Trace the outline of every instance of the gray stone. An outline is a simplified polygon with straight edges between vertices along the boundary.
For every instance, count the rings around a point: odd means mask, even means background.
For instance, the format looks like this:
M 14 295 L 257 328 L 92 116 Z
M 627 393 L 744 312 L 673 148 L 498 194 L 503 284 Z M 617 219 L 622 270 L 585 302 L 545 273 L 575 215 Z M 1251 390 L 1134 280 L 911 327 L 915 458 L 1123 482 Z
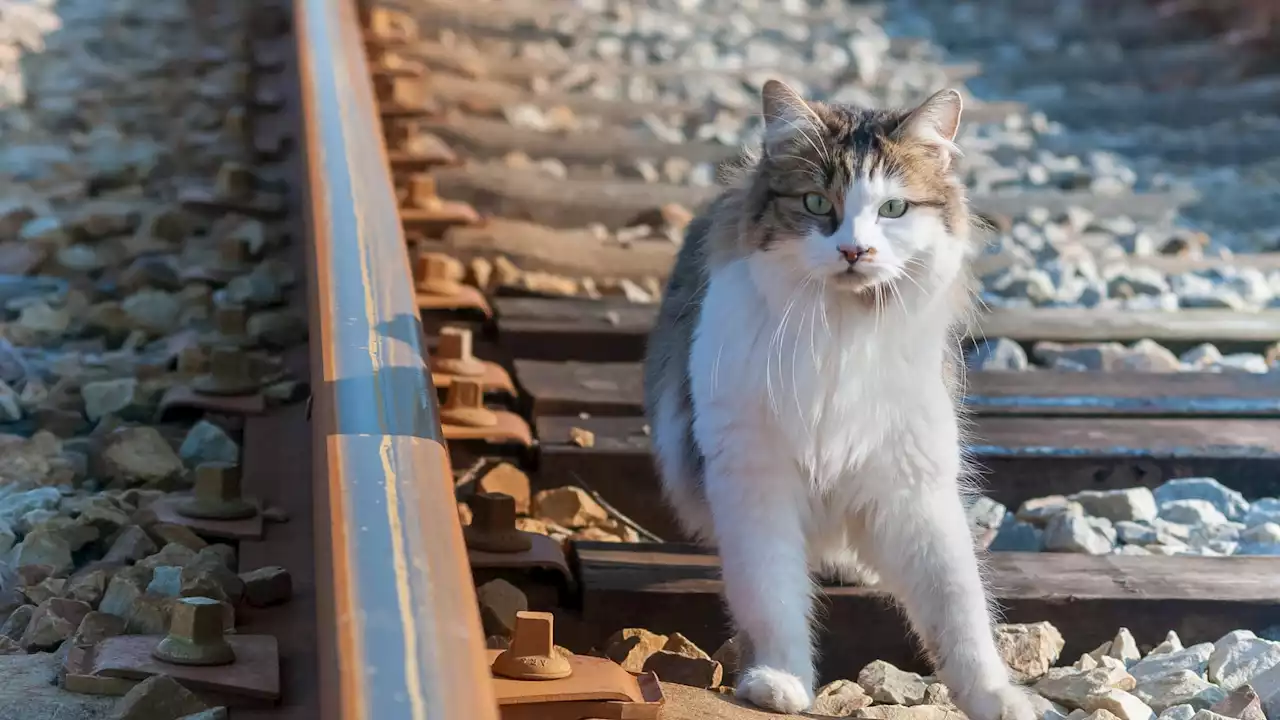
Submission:
M 1140 682 L 1183 670 L 1191 671 L 1202 677 L 1207 671 L 1209 659 L 1214 650 L 1214 645 L 1210 643 L 1201 643 L 1187 648 L 1157 653 L 1155 649 L 1146 657 L 1129 668 L 1131 674 Z
M 1208 501 L 1229 520 L 1236 521 L 1242 520 L 1249 509 L 1249 503 L 1241 493 L 1225 486 L 1214 478 L 1200 477 L 1169 480 L 1155 489 L 1154 496 L 1157 504 L 1178 500 L 1197 499 Z
M 1159 516 L 1167 521 L 1189 525 L 1210 525 L 1227 523 L 1227 519 L 1210 501 L 1198 499 L 1169 500 L 1159 505 Z
M 1151 340 L 1143 339 L 1131 345 L 1129 353 L 1121 360 L 1118 370 L 1137 372 L 1177 372 L 1181 370 L 1181 364 L 1177 356 L 1166 348 Z
M 1206 709 L 1227 696 L 1227 692 L 1207 682 L 1192 670 L 1177 670 L 1139 681 L 1134 694 L 1158 713 L 1174 705 L 1187 704 L 1198 710 Z
M 154 675 L 135 686 L 125 695 L 121 697 L 112 716 L 112 720 L 158 720 L 181 717 L 207 710 L 208 706 L 193 693 L 168 675 Z
M 1280 543 L 1280 523 L 1267 522 L 1246 529 L 1240 533 L 1240 540 L 1246 542 L 1267 545 Z M 3 530 L 0 528 L 0 548 L 3 548 Z
M 1244 523 L 1249 529 L 1268 522 L 1280 524 L 1280 499 L 1274 498 L 1262 498 L 1252 503 L 1243 520 Z
M 1034 690 L 1047 699 L 1060 703 L 1070 709 L 1083 708 L 1089 697 L 1111 689 L 1130 691 L 1135 687 L 1135 679 L 1118 664 L 1114 666 L 1100 666 L 1085 670 L 1078 670 L 1074 668 L 1053 668 L 1033 686 Z
M 24 414 L 23 409 L 20 403 L 18 393 L 2 379 L 0 379 L 0 423 L 10 423 L 20 421 Z
M 1004 519 L 1006 512 L 1005 506 L 984 496 L 977 496 L 966 508 L 966 514 L 971 527 L 990 529 L 999 527 Z
M 1036 680 L 1045 675 L 1057 660 L 1064 645 L 1064 639 L 1056 628 L 1047 621 L 1033 624 L 1003 624 L 995 626 L 994 631 L 997 648 L 1009 669 L 1014 682 L 1023 684 Z
M 1115 637 L 1110 643 L 1105 655 L 1117 659 L 1129 667 L 1141 659 L 1141 655 L 1135 639 L 1127 628 L 1121 628 Z
M 156 552 L 157 548 L 154 542 L 143 529 L 135 525 L 131 525 L 124 528 L 112 544 L 103 560 L 111 562 L 137 562 Z
M 1219 350 L 1214 345 L 1207 343 L 1203 343 L 1180 355 L 1180 361 L 1184 364 L 1194 367 L 1206 368 L 1215 365 L 1221 360 L 1222 356 Z
M 978 343 L 966 358 L 966 364 L 971 368 L 977 370 L 1000 370 L 1019 371 L 1026 370 L 1029 364 L 1027 356 L 1021 345 L 1014 341 L 1006 338 L 996 338 Z
M 919 674 L 903 671 L 886 662 L 877 660 L 864 667 L 858 675 L 857 682 L 866 693 L 877 703 L 901 705 L 918 705 L 922 703 L 928 684 Z
M 99 456 L 103 477 L 120 486 L 130 486 L 136 484 L 161 484 L 175 479 L 183 474 L 185 468 L 181 459 L 156 429 L 146 426 L 121 428 L 110 433 L 104 441 L 104 448 Z
M 1114 547 L 1114 541 L 1103 532 L 1090 523 L 1089 519 L 1072 512 L 1063 512 L 1053 517 L 1047 525 L 1044 536 L 1044 545 L 1046 550 L 1054 552 L 1072 552 L 1099 555 L 1110 553 Z
M 1244 372 L 1261 374 L 1269 372 L 1269 367 L 1265 358 L 1261 355 L 1253 353 L 1237 353 L 1225 356 L 1215 365 L 1219 370 L 1231 372 Z
M 1226 698 L 1211 706 L 1210 710 L 1216 713 L 1240 720 L 1267 720 L 1262 709 L 1261 699 L 1253 687 L 1246 683 L 1232 691 Z
M 204 420 L 202 420 L 191 428 L 179 449 L 179 455 L 188 466 L 193 467 L 205 462 L 238 463 L 240 459 L 240 447 L 221 427 Z
M 1038 552 L 1044 549 L 1043 531 L 1032 524 L 1016 520 L 1010 514 L 1000 527 L 996 536 L 988 549 L 994 552 Z
M 1254 678 L 1273 667 L 1280 666 L 1280 643 L 1273 642 L 1257 638 L 1255 634 L 1247 630 L 1236 630 L 1217 641 L 1208 662 L 1208 679 L 1226 690 L 1231 691 L 1249 682 Z
M 90 421 L 96 422 L 108 414 L 120 414 L 128 408 L 137 404 L 139 384 L 136 378 L 124 378 L 86 383 L 81 390 L 85 405 L 85 413 Z
M 1095 491 L 1083 491 L 1070 496 L 1069 500 L 1079 503 L 1088 514 L 1114 521 L 1126 521 L 1145 522 L 1153 520 L 1157 517 L 1157 504 L 1150 489 L 1143 487 L 1136 487 L 1119 490 Z
M 0 520 L 11 526 L 18 525 L 23 517 L 35 509 L 56 509 L 62 496 L 56 487 L 41 487 L 28 490 L 5 494 L 5 488 L 0 485 Z
M 160 597 L 168 597 L 175 598 L 181 596 L 183 567 L 162 565 L 154 568 L 151 581 L 146 588 L 146 593 Z
M 846 679 L 840 679 L 826 685 L 817 691 L 811 712 L 815 714 L 833 717 L 847 717 L 855 711 L 870 706 L 874 702 L 857 683 Z
M 0 676 L 5 679 L 0 684 L 0 720 L 105 720 L 110 714 L 115 698 L 72 693 L 55 684 L 60 658 L 58 654 L 48 653 L 0 655 Z
M 1159 714 L 1157 720 L 1191 720 L 1197 712 L 1195 708 L 1190 705 L 1184 704 L 1169 707 Z
M 1021 505 L 1016 513 L 1017 519 L 1043 528 L 1053 516 L 1078 506 L 1070 501 L 1065 496 L 1057 495 L 1028 500 Z
M 1085 700 L 1083 709 L 1094 714 L 1100 710 L 1105 710 L 1121 720 L 1153 720 L 1157 716 L 1151 707 L 1131 693 L 1117 689 L 1109 688 L 1088 696 Z
M 134 328 L 156 335 L 165 335 L 177 330 L 181 320 L 182 306 L 176 296 L 161 290 L 146 288 L 122 300 L 121 306 Z
M 66 537 L 59 533 L 41 528 L 28 533 L 23 540 L 14 550 L 14 566 L 19 568 L 30 565 L 46 565 L 54 568 L 55 572 L 66 572 L 72 570 L 72 548 Z

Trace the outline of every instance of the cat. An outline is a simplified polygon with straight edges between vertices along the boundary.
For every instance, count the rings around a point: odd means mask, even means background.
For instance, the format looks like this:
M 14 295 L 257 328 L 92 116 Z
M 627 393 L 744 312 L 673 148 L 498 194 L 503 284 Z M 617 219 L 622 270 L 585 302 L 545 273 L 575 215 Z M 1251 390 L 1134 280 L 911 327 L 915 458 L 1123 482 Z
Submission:
M 871 110 L 805 100 L 784 83 L 771 79 L 762 88 L 764 127 L 760 149 L 749 153 L 723 193 L 690 223 L 648 341 L 645 362 L 645 407 L 666 498 L 687 533 L 718 550 L 729 613 L 751 652 L 735 692 L 740 698 L 774 711 L 799 712 L 812 704 L 815 680 L 812 624 L 813 571 L 826 570 L 843 579 L 877 583 L 896 597 L 959 707 L 973 720 L 1033 720 L 1036 715 L 1024 690 L 1013 685 L 994 643 L 990 608 L 963 505 L 975 488 L 962 448 L 960 333 L 974 296 L 968 262 L 974 251 L 967 197 L 955 167 L 962 100 L 957 90 L 941 90 L 911 111 Z

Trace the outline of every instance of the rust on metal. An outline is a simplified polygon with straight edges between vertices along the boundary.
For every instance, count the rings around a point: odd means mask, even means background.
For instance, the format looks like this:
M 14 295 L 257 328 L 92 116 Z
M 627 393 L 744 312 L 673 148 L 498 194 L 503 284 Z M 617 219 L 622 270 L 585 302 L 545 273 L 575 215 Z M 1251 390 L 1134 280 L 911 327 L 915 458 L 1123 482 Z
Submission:
M 253 540 L 262 538 L 265 530 L 265 520 L 260 510 L 260 503 L 256 500 L 249 500 L 256 512 L 246 517 L 235 519 L 222 519 L 193 517 L 182 513 L 179 509 L 183 504 L 193 499 L 192 493 L 171 493 L 152 503 L 148 508 L 155 516 L 158 522 L 175 524 L 187 527 L 202 537 L 212 539 L 241 540 Z
M 241 472 L 238 465 L 218 462 L 207 462 L 199 465 L 195 471 L 195 482 L 193 495 L 176 505 L 177 513 L 190 518 L 220 520 L 243 520 L 258 514 L 257 505 L 241 495 Z
M 255 378 L 250 358 L 239 347 L 214 346 L 209 353 L 209 372 L 196 378 L 192 383 L 192 387 L 196 392 L 207 395 L 224 396 L 242 396 L 255 394 L 262 386 L 261 380 Z
M 481 383 L 473 379 L 455 378 L 448 388 L 444 407 L 440 411 L 443 435 L 448 440 L 479 440 L 497 444 L 515 443 L 527 447 L 532 446 L 532 435 L 529 427 L 522 418 L 511 412 L 486 408 L 483 403 L 484 388 Z
M 483 386 L 475 380 L 458 378 L 449 386 L 445 404 L 440 413 L 442 424 L 476 429 L 497 427 L 498 422 L 497 413 L 483 406 Z
M 262 394 L 234 395 L 219 396 L 202 393 L 187 385 L 176 385 L 166 391 L 158 405 L 157 414 L 161 421 L 167 420 L 182 411 L 205 412 L 236 415 L 258 415 L 266 410 L 266 400 Z
M 630 674 L 614 661 L 603 658 L 575 655 L 566 657 L 554 651 L 546 652 L 544 647 L 553 647 L 552 620 L 549 613 L 520 612 L 517 616 L 516 636 L 509 649 L 487 651 L 494 666 L 493 684 L 504 720 L 657 720 L 664 700 L 660 684 L 654 673 Z M 508 677 L 503 673 L 519 674 L 519 666 L 513 660 L 528 656 L 535 671 L 520 679 Z M 569 673 L 557 678 L 537 677 L 536 670 L 543 664 L 562 671 L 566 665 Z M 532 630 L 537 632 L 532 642 L 520 638 L 522 628 L 526 638 Z M 543 659 L 557 656 L 565 665 Z
M 402 224 L 407 232 L 415 232 L 428 237 L 438 237 L 451 227 L 475 225 L 481 222 L 481 218 L 472 206 L 463 202 L 442 199 L 437 194 L 434 178 L 425 174 L 415 174 L 409 178 L 405 201 L 400 211 Z
M 425 352 L 418 302 L 409 268 L 377 105 L 354 6 L 345 0 L 301 0 L 295 4 L 307 149 L 309 244 L 308 260 L 311 326 L 317 575 L 321 705 L 332 718 L 428 717 L 449 720 L 496 720 L 498 716 L 474 589 L 455 509 L 453 487 Z M 371 8 L 361 11 L 370 36 L 416 37 L 416 28 L 401 14 Z
M 158 643 L 151 653 L 154 658 L 163 662 L 181 665 L 202 666 L 214 666 L 231 664 L 236 660 L 235 652 L 224 636 L 223 623 L 223 610 L 221 602 L 207 597 L 185 597 L 177 600 L 173 607 L 168 634 Z
M 461 283 L 462 267 L 458 261 L 442 253 L 425 252 L 418 254 L 413 265 L 414 286 L 417 290 L 416 303 L 421 310 L 460 310 L 467 309 L 481 312 L 486 317 L 491 317 L 492 311 L 486 298 L 478 289 Z
M 538 681 L 553 680 L 569 677 L 573 672 L 573 668 L 565 656 L 556 651 L 554 644 L 554 620 L 551 613 L 543 612 L 519 611 L 516 615 L 516 625 L 510 646 L 495 658 L 492 667 L 494 674 L 502 678 Z
M 358 20 L 361 28 L 365 30 L 368 35 L 374 38 L 399 42 L 411 42 L 419 39 L 419 33 L 416 21 L 408 14 L 384 7 L 361 5 L 358 14 Z
M 252 339 L 247 332 L 247 313 L 244 306 L 236 303 L 224 303 L 217 306 L 214 311 L 215 333 L 211 339 L 213 344 L 228 347 L 237 347 L 244 348 L 254 344 Z
M 232 706 L 260 706 L 263 701 L 277 701 L 280 697 L 280 657 L 276 638 L 272 636 L 231 634 L 223 637 L 234 656 L 234 662 L 218 665 L 179 664 L 160 660 L 152 655 L 162 637 L 153 635 L 124 635 L 105 639 L 93 646 L 76 648 L 69 652 L 64 663 L 68 689 L 95 694 L 122 695 L 134 684 L 154 675 L 170 676 L 193 691 L 216 693 L 220 702 Z
M 485 393 L 504 393 L 515 396 L 516 389 L 509 373 L 497 363 L 476 358 L 473 351 L 472 329 L 458 326 L 445 326 L 440 330 L 435 353 L 429 358 L 433 385 L 438 388 L 447 389 L 458 379 L 474 380 L 480 383 Z
M 464 528 L 464 539 L 468 550 L 479 550 L 491 553 L 518 553 L 530 550 L 532 546 L 531 533 L 524 533 L 516 528 L 516 510 L 514 497 L 501 493 L 476 493 L 467 498 L 467 503 L 473 514 L 472 522 Z

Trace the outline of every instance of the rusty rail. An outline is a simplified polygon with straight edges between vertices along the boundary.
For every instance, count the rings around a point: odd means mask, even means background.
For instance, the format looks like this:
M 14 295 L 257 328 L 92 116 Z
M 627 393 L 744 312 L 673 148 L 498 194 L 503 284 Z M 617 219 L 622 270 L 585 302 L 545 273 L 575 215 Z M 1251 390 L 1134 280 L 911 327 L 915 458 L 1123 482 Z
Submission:
M 475 593 L 458 522 L 434 392 L 424 359 L 425 347 L 379 119 L 355 10 L 349 0 L 295 0 L 295 23 L 302 91 L 308 185 L 309 301 L 312 323 L 313 432 L 316 469 L 316 550 L 321 700 L 325 718 L 497 720 L 497 708 L 489 678 Z

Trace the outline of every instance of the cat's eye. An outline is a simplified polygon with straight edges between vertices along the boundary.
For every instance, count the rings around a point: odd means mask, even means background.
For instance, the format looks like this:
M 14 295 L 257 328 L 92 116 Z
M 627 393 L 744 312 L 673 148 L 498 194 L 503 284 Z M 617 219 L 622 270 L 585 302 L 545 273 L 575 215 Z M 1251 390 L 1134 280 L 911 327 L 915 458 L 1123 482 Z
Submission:
M 802 199 L 805 210 L 810 213 L 816 215 L 828 215 L 832 210 L 832 204 L 828 198 L 819 193 L 810 192 L 805 194 Z
M 893 219 L 898 218 L 904 215 L 908 208 L 907 202 L 900 198 L 894 198 L 886 201 L 879 207 L 878 214 L 882 217 Z

